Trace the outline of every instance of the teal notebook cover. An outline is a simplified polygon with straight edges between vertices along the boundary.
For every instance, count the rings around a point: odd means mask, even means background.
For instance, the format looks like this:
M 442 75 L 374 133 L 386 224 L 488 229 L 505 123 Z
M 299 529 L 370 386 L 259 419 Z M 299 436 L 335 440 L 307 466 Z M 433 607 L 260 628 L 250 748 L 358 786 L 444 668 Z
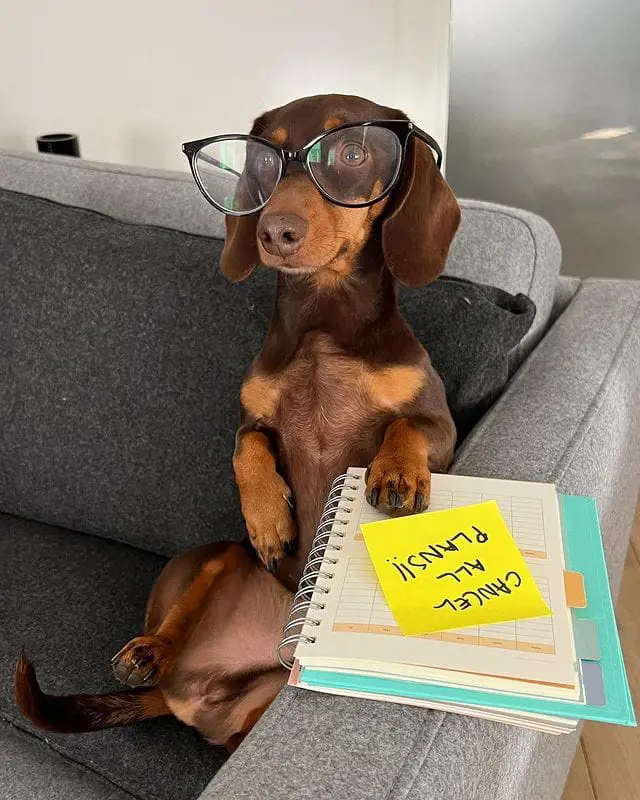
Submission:
M 608 579 L 596 504 L 593 498 L 576 496 L 558 495 L 563 523 L 567 569 L 582 573 L 588 605 L 583 609 L 573 609 L 575 628 L 579 627 L 581 620 L 588 620 L 597 630 L 597 661 L 583 659 L 583 667 L 593 666 L 601 675 L 603 694 L 597 704 L 548 699 L 463 688 L 449 687 L 435 684 L 380 677 L 340 673 L 303 666 L 300 677 L 304 686 L 333 689 L 469 705 L 528 712 L 566 718 L 592 720 L 634 726 L 636 721 L 620 645 Z

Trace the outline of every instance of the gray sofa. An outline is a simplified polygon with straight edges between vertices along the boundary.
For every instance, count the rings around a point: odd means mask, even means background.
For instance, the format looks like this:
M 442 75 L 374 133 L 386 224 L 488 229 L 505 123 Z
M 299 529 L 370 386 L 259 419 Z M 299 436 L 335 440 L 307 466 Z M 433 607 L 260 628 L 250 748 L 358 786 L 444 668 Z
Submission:
M 11 701 L 11 670 L 17 642 L 25 642 L 48 692 L 108 690 L 108 656 L 138 630 L 148 589 L 165 560 L 184 544 L 165 537 L 157 548 L 142 533 L 136 548 L 121 532 L 126 524 L 109 524 L 109 502 L 116 520 L 122 498 L 76 493 L 88 509 L 69 517 L 39 499 L 51 489 L 42 466 L 20 456 L 21 443 L 13 423 L 10 372 L 29 367 L 11 362 L 11 331 L 2 320 L 5 375 L 0 375 L 0 477 L 21 491 L 19 499 L 5 492 L 0 497 L 0 729 L 0 798 L 111 800 L 197 797 L 207 800 L 364 800 L 559 799 L 577 742 L 577 736 L 554 737 L 440 712 L 319 695 L 286 688 L 243 744 L 229 760 L 182 726 L 161 719 L 131 728 L 67 737 L 37 732 L 19 717 Z M 538 306 L 534 324 L 512 358 L 513 376 L 506 390 L 457 451 L 455 473 L 555 482 L 561 491 L 597 497 L 612 588 L 617 593 L 640 480 L 640 424 L 636 410 L 640 389 L 640 283 L 559 277 L 560 247 L 550 226 L 531 213 L 479 202 L 463 201 L 463 223 L 446 268 L 449 273 L 528 294 Z M 158 172 L 55 157 L 0 152 L 0 188 L 102 212 L 115 218 L 221 239 L 223 221 L 202 199 L 188 175 Z M 81 669 L 99 672 L 94 686 L 79 685 Z M 198 530 L 197 506 L 189 510 L 189 530 Z M 104 517 L 90 516 L 93 499 Z M 46 667 L 56 662 L 63 667 L 49 676 Z M 55 474 L 55 485 L 64 487 L 65 475 Z M 239 530 L 216 532 L 237 537 Z

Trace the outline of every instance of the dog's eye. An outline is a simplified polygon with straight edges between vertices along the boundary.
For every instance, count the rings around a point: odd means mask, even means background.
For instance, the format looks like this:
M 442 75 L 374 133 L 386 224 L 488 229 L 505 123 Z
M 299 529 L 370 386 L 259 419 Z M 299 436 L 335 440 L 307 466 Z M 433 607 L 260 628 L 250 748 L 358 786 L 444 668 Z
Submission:
M 367 151 L 358 143 L 353 142 L 351 143 L 347 143 L 343 148 L 341 154 L 341 158 L 344 163 L 350 166 L 359 166 L 367 159 Z
M 271 153 L 263 153 L 260 158 L 258 164 L 261 168 L 268 169 L 273 168 L 276 162 L 275 155 Z

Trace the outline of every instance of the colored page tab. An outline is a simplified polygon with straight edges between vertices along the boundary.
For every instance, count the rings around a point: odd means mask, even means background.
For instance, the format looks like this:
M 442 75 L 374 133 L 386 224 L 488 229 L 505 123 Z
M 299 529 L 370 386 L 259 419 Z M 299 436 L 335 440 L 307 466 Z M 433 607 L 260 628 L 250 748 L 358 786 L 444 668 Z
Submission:
M 470 506 L 365 524 L 360 527 L 387 603 L 404 635 L 417 635 L 451 629 L 547 616 L 551 614 L 495 502 L 491 501 Z
M 587 601 L 583 577 L 580 573 L 564 570 L 564 576 L 565 596 L 567 604 L 570 608 L 583 608 L 587 607 Z

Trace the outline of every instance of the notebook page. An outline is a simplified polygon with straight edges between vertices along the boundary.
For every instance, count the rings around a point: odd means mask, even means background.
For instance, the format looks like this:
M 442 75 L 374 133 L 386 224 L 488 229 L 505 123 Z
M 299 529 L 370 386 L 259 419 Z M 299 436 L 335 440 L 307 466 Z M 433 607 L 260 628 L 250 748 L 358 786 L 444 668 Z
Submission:
M 554 485 L 518 482 L 450 475 L 433 475 L 430 510 L 438 510 L 495 499 L 552 612 L 552 617 L 455 630 L 415 637 L 402 637 L 375 576 L 359 526 L 360 522 L 377 521 L 386 517 L 368 505 L 364 498 L 364 470 L 349 470 L 358 487 L 350 507 L 353 512 L 340 511 L 339 519 L 350 521 L 344 538 L 335 540 L 343 545 L 332 579 L 319 579 L 318 584 L 328 589 L 328 595 L 316 594 L 313 599 L 326 605 L 318 616 L 319 626 L 305 625 L 304 633 L 315 638 L 315 643 L 299 642 L 295 656 L 306 666 L 321 666 L 328 658 L 332 665 L 348 667 L 351 659 L 367 663 L 366 668 L 394 672 L 393 663 L 473 673 L 526 681 L 542 682 L 574 689 L 578 683 L 571 616 L 564 597 L 562 534 L 556 493 Z M 412 671 L 404 667 L 398 671 L 404 676 Z

